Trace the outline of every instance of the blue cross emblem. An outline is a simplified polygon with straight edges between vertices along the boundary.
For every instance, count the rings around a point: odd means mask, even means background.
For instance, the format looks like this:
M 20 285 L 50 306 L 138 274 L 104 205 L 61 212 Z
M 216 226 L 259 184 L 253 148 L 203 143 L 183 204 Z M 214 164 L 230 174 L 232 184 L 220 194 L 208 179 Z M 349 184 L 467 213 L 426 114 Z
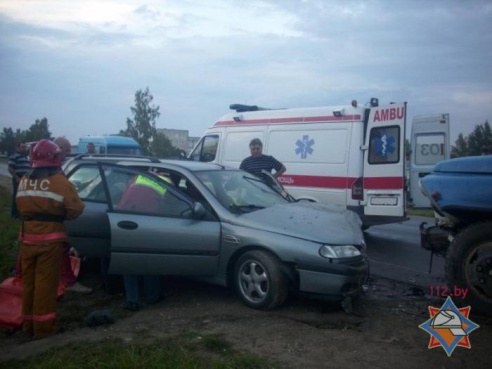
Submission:
M 386 131 L 383 131 L 380 137 L 376 138 L 375 143 L 375 147 L 374 149 L 375 153 L 381 157 L 386 159 L 390 154 L 394 153 L 395 149 L 394 144 L 396 139 L 392 136 L 388 135 Z
M 312 138 L 310 140 L 309 135 L 303 135 L 302 140 L 298 139 L 296 143 L 297 147 L 295 151 L 298 156 L 300 154 L 302 159 L 306 159 L 308 154 L 312 154 L 314 150 L 313 150 L 312 146 L 313 146 L 315 142 Z

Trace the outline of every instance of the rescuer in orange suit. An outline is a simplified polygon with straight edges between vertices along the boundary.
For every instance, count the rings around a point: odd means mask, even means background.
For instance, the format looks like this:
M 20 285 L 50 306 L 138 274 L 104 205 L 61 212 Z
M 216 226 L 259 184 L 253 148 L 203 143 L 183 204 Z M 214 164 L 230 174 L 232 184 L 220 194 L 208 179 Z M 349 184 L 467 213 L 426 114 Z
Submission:
M 23 317 L 23 331 L 32 338 L 37 339 L 51 335 L 55 333 L 56 308 L 57 292 L 60 276 L 60 267 L 63 245 L 67 238 L 64 221 L 78 217 L 84 209 L 84 204 L 80 199 L 75 188 L 60 170 L 61 160 L 61 150 L 56 144 L 48 140 L 41 140 L 34 148 L 31 155 L 32 165 L 32 170 L 21 179 L 16 199 L 17 204 L 21 218 L 21 227 L 19 237 L 21 248 L 23 291 L 22 313 Z

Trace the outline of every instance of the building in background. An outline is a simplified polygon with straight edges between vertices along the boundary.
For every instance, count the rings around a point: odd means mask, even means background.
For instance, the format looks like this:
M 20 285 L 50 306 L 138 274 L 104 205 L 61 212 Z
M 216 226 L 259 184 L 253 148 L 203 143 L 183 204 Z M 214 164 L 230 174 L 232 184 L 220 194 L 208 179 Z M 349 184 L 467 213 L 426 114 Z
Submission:
M 173 146 L 182 150 L 187 154 L 191 151 L 200 138 L 201 137 L 190 137 L 188 130 L 173 129 L 157 128 L 157 132 L 165 135 L 171 142 Z

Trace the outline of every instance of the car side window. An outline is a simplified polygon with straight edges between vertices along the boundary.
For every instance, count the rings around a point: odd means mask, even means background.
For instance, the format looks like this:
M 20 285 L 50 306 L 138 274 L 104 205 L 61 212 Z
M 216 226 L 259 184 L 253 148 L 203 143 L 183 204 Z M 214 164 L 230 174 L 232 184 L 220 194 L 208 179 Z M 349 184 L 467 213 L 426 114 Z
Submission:
M 74 172 L 73 172 L 69 178 L 69 180 L 75 187 L 78 193 L 80 198 L 85 201 L 88 200 L 90 201 L 105 202 L 106 200 L 104 189 L 98 168 L 97 166 L 81 166 Z
M 162 215 L 164 216 L 177 217 L 184 217 L 186 218 L 192 216 L 191 208 L 187 202 L 179 198 L 172 193 L 168 191 L 164 196 Z
M 175 195 L 170 189 L 174 186 L 168 178 L 161 180 L 145 173 L 138 174 L 134 172 L 111 168 L 104 171 L 109 185 L 113 206 L 117 210 L 128 212 L 169 217 L 190 217 L 192 213 L 190 205 L 184 200 Z M 116 184 L 111 184 L 111 178 L 120 178 L 123 189 L 120 194 L 115 195 L 117 188 Z
M 128 186 L 131 182 L 134 176 L 132 173 L 123 172 L 118 170 L 106 170 L 105 173 L 107 183 L 108 183 L 111 200 L 113 204 L 118 204 L 121 200 L 124 193 Z

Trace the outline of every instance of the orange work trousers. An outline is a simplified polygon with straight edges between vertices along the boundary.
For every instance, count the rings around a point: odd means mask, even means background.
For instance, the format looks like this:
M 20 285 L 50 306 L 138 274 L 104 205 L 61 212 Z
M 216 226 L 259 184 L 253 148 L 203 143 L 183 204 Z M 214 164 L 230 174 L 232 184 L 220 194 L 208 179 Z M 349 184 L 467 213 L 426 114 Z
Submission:
M 60 266 L 63 247 L 63 242 L 53 242 L 41 245 L 21 244 L 22 273 L 23 285 L 23 300 L 22 304 L 23 324 L 23 331 L 35 339 L 42 338 L 54 334 L 56 330 L 55 324 L 56 316 L 57 291 L 60 278 Z

